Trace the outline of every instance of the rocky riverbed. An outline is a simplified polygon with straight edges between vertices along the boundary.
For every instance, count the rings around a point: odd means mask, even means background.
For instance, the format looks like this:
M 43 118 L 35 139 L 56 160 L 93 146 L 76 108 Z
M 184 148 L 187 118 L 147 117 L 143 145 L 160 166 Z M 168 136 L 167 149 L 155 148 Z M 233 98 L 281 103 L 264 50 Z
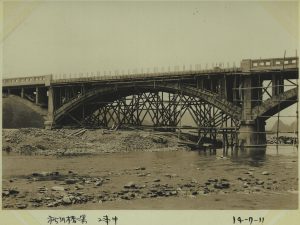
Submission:
M 224 157 L 219 150 L 213 155 L 188 150 L 178 146 L 175 137 L 162 134 L 131 131 L 122 131 L 103 133 L 103 131 L 95 131 L 99 135 L 90 135 L 87 130 L 76 136 L 75 130 L 55 131 L 42 131 L 47 134 L 40 134 L 37 129 L 29 129 L 28 133 L 24 130 L 4 130 L 3 137 L 5 143 L 3 150 L 3 176 L 2 205 L 4 209 L 296 209 L 298 205 L 298 161 L 297 152 L 289 154 L 268 155 L 263 159 L 256 159 L 242 158 L 237 155 Z M 92 150 L 87 154 L 77 154 L 81 151 L 72 151 L 72 147 L 80 145 Z M 23 145 L 31 146 L 25 155 L 21 150 Z M 115 148 L 98 147 L 102 144 L 111 143 Z M 65 150 L 65 154 L 59 153 L 54 150 L 59 147 Z M 44 148 L 38 148 L 38 143 Z M 73 154 L 66 154 L 69 150 Z M 63 133 L 60 139 L 59 132 Z M 44 141 L 47 137 L 49 142 Z

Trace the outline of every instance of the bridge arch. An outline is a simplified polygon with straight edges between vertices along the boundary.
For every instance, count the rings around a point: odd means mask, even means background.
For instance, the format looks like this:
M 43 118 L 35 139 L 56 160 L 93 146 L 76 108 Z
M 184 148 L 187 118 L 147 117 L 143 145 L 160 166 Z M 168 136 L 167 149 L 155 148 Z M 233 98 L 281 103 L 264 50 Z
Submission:
M 261 105 L 254 107 L 252 111 L 254 119 L 259 118 L 259 116 L 262 120 L 266 120 L 268 119 L 272 116 L 294 104 L 297 102 L 298 94 L 298 87 L 294 87 L 296 88 L 291 89 L 280 94 L 272 97 L 264 101 Z
M 238 120 L 240 119 L 241 112 L 241 108 L 228 101 L 217 94 L 206 90 L 200 89 L 183 84 L 180 85 L 176 84 L 163 83 L 161 82 L 154 84 L 142 84 L 137 86 L 133 84 L 123 85 L 120 87 L 116 86 L 96 88 L 85 93 L 71 100 L 63 105 L 54 112 L 54 122 L 58 123 L 65 117 L 69 115 L 73 112 L 80 111 L 79 108 L 84 104 L 90 102 L 90 103 L 100 101 L 112 102 L 123 97 L 129 96 L 135 94 L 149 92 L 156 92 L 160 91 L 165 92 L 176 94 L 181 94 L 187 96 L 194 97 L 198 98 L 207 103 L 217 108 L 233 119 Z M 90 106 L 87 113 L 90 113 L 96 110 L 99 105 Z M 104 106 L 105 102 L 101 105 Z

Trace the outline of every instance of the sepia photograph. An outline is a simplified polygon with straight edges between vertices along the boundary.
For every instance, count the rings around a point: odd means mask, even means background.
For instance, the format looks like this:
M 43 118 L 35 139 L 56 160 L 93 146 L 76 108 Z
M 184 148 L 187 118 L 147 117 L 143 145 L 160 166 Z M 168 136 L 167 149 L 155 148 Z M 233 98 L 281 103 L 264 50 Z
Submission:
M 298 210 L 298 101 L 299 33 L 298 2 L 215 1 L 175 2 L 39 1 L 3 1 L 2 59 L 2 210 L 234 210 Z M 252 217 L 256 224 L 263 224 L 264 217 Z M 233 222 L 239 224 L 238 218 L 233 217 Z M 53 220 L 50 224 L 58 224 Z

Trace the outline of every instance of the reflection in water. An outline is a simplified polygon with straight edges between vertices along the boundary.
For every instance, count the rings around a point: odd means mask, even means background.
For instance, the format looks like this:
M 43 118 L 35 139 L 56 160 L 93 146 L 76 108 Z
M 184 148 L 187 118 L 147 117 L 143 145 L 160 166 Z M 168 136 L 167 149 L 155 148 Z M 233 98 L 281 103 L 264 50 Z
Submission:
M 278 152 L 274 146 L 262 146 L 264 147 L 255 148 L 251 148 L 237 149 L 232 148 L 224 150 L 225 149 L 212 149 L 208 150 L 208 148 L 206 151 L 200 150 L 198 153 L 198 155 L 207 157 L 215 155 L 214 159 L 215 158 L 224 158 L 222 159 L 228 158 L 233 162 L 241 164 L 246 164 L 254 167 L 258 167 L 263 165 L 267 160 L 268 159 L 268 155 L 274 155 L 278 156 L 283 155 L 297 155 L 298 151 L 295 151 L 292 146 L 281 146 Z
M 263 165 L 267 158 L 266 155 L 266 149 L 249 149 L 245 150 L 235 150 L 231 155 L 231 161 L 243 164 L 246 164 L 254 167 L 258 167 Z
M 257 148 L 248 148 L 244 149 L 236 150 L 235 158 L 240 159 L 247 159 L 256 162 L 260 161 L 264 161 L 266 158 L 266 147 L 261 147 Z

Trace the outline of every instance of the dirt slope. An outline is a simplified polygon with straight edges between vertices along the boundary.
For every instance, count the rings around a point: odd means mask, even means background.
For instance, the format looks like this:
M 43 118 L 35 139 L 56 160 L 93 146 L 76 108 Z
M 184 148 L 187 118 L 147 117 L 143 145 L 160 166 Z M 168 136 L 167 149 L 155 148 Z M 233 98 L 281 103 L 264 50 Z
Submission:
M 2 111 L 3 128 L 27 128 L 25 127 L 43 128 L 44 126 L 44 122 L 45 118 L 46 110 L 38 109 L 39 107 L 38 106 L 34 106 L 34 104 L 17 96 L 9 95 L 11 96 L 5 97 L 2 100 Z

